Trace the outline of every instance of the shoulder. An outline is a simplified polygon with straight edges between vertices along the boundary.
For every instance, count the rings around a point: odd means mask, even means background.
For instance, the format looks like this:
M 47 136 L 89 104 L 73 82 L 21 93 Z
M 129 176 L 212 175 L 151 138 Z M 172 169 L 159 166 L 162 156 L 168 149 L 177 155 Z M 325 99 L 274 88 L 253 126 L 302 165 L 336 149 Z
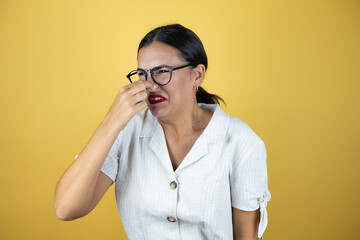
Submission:
M 230 157 L 231 155 L 230 168 L 231 172 L 235 171 L 240 171 L 240 169 L 245 169 L 249 173 L 252 171 L 258 171 L 256 170 L 250 170 L 254 167 L 256 168 L 260 166 L 262 170 L 265 162 L 266 165 L 266 150 L 265 145 L 263 141 L 253 129 L 247 124 L 243 121 L 235 117 L 230 116 L 229 126 L 227 135 L 226 142 L 230 147 Z
M 237 137 L 237 139 L 245 141 L 258 142 L 262 142 L 262 140 L 248 124 L 238 118 L 229 115 L 229 136 L 236 137 Z
M 229 121 L 228 130 L 226 136 L 226 140 L 227 144 L 229 144 L 233 146 L 234 151 L 238 154 L 243 154 L 248 153 L 253 150 L 257 147 L 265 145 L 263 141 L 255 131 L 246 123 L 240 119 L 236 117 L 229 115 Z
M 254 147 L 254 146 L 262 143 L 261 139 L 253 130 L 249 125 L 240 119 L 236 117 L 230 115 L 224 112 L 218 104 L 206 104 L 202 103 L 198 105 L 204 109 L 212 111 L 214 113 L 211 121 L 209 126 L 209 130 L 216 133 L 210 133 L 213 135 L 224 137 L 227 144 L 231 144 L 232 146 L 236 145 L 236 147 L 241 149 Z

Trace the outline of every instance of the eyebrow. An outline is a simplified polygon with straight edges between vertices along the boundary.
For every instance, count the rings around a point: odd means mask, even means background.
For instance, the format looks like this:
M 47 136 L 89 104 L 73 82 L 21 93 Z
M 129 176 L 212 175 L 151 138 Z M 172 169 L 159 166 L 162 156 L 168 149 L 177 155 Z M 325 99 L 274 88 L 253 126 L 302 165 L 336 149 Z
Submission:
M 153 67 L 152 69 L 162 67 L 174 68 L 174 66 L 167 65 L 163 64 L 165 65 L 161 65 Z M 143 71 L 147 71 L 146 70 L 141 68 L 137 68 L 137 70 Z

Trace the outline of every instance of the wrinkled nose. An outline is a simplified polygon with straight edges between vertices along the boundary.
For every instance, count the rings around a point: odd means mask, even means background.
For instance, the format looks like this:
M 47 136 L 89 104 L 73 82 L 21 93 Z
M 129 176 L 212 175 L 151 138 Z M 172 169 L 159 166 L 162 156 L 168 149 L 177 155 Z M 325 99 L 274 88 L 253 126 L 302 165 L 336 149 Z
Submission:
M 158 89 L 159 89 L 159 85 L 154 81 L 151 75 L 149 70 L 147 71 L 146 72 L 146 80 L 152 84 L 154 85 L 155 91 Z
M 153 87 L 150 91 L 150 93 L 154 93 L 158 91 L 160 88 L 158 84 L 153 81 L 151 77 L 148 79 L 152 82 L 149 83 L 153 84 Z

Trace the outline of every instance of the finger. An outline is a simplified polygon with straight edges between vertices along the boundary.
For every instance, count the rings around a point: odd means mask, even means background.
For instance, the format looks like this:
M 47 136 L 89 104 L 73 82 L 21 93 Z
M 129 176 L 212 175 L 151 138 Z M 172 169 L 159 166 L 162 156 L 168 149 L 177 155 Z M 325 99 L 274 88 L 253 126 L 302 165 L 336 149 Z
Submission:
M 156 89 L 158 86 L 147 81 L 143 80 L 140 80 L 135 83 L 134 84 L 130 90 L 132 94 L 136 94 L 138 92 L 142 91 L 147 90 L 147 91 Z
M 159 86 L 155 83 L 149 81 L 145 81 L 143 82 L 145 85 L 147 90 L 153 90 L 158 88 Z
M 128 93 L 131 97 L 131 95 L 135 95 L 139 92 L 144 91 L 146 91 L 146 85 L 144 83 L 140 83 L 136 82 L 137 83 L 133 83 L 128 90 Z
M 136 102 L 135 108 L 136 112 L 139 112 L 147 108 L 147 104 L 146 101 L 141 101 L 137 103 Z
M 143 92 L 138 92 L 138 93 L 132 96 L 131 102 L 133 102 L 135 104 L 139 102 L 144 101 L 147 99 L 148 95 L 149 94 L 145 91 L 141 91 Z

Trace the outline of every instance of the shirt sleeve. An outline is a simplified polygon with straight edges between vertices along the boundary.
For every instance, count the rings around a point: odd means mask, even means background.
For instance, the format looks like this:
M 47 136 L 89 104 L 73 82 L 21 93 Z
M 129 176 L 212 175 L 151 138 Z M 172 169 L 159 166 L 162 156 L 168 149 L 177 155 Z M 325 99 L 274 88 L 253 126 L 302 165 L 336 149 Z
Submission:
M 112 179 L 113 182 L 115 182 L 117 177 L 119 161 L 121 150 L 121 138 L 123 134 L 122 135 L 122 130 L 114 142 L 102 166 L 101 171 L 102 172 Z M 77 154 L 74 160 L 80 155 L 78 154 Z
M 267 165 L 266 161 L 267 157 L 265 145 L 261 139 L 243 158 L 233 162 L 230 176 L 231 192 L 232 206 L 241 210 L 248 211 L 252 211 L 260 209 L 260 221 L 258 231 L 258 238 L 261 238 L 266 228 L 268 222 L 266 209 L 267 203 L 271 197 L 268 187 Z
M 115 141 L 114 142 L 107 156 L 101 169 L 101 173 L 102 172 L 112 179 L 113 182 L 117 181 L 116 180 L 117 175 L 118 171 L 119 161 L 121 150 L 120 138 L 121 134 L 119 134 L 119 135 Z

